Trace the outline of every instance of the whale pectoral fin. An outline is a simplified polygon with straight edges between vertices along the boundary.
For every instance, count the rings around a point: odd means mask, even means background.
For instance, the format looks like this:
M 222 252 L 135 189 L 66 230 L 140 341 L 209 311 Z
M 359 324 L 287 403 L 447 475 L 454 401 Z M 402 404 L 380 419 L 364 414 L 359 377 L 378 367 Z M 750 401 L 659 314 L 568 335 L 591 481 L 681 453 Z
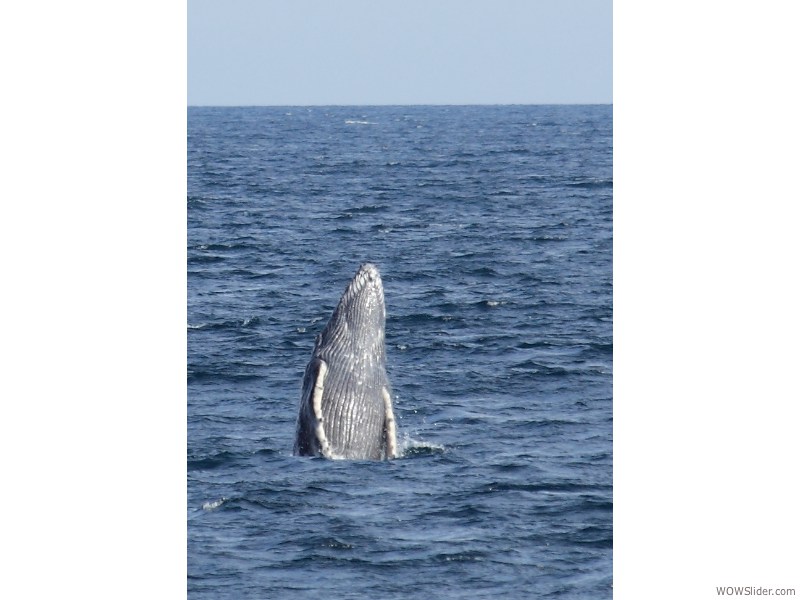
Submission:
M 382 390 L 385 411 L 384 428 L 386 455 L 387 459 L 398 458 L 396 434 L 396 424 L 392 404 L 391 396 L 388 388 L 384 386 Z
M 319 455 L 330 457 L 330 444 L 324 431 L 322 411 L 322 402 L 324 391 L 324 383 L 328 368 L 325 362 L 315 357 L 307 366 L 304 379 L 298 425 L 294 451 L 298 455 Z
M 327 372 L 327 365 L 324 360 L 319 360 L 317 367 L 316 376 L 314 380 L 311 397 L 311 405 L 315 421 L 315 433 L 320 450 L 323 456 L 327 458 L 332 458 L 330 444 L 325 433 L 323 416 L 322 411 L 322 402 L 324 391 L 324 382 Z

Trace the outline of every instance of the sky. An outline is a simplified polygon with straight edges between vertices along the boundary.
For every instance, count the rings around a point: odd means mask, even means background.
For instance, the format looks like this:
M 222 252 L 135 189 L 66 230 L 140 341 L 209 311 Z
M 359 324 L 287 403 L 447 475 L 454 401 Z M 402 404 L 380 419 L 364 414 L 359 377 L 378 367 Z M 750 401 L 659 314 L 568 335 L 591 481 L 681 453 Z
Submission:
M 612 1 L 606 0 L 284 0 L 188 0 L 188 105 L 296 105 L 612 103 Z

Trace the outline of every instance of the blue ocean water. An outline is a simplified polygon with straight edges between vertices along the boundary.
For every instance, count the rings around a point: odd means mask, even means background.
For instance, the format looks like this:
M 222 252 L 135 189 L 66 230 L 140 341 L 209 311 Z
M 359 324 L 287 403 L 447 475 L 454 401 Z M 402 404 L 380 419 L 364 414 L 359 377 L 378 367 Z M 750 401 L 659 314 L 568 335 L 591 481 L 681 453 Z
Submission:
M 189 108 L 188 119 L 188 592 L 189 598 L 610 598 L 612 589 L 612 107 L 608 106 L 397 107 Z M 315 341 L 350 278 L 365 260 L 379 265 L 385 287 L 387 356 L 403 457 L 390 462 L 332 461 L 291 456 L 301 379 Z

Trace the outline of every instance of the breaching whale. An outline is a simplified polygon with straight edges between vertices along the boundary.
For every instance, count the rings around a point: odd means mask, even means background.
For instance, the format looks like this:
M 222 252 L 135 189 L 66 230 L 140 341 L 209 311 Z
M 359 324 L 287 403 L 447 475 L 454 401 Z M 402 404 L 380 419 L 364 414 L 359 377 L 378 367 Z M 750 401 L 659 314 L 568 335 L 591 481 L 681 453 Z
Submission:
M 306 367 L 302 388 L 294 449 L 295 455 L 316 456 L 338 459 L 389 459 L 397 457 L 396 427 L 392 404 L 390 387 L 386 371 L 384 293 L 379 271 L 373 264 L 364 263 L 348 285 L 324 330 L 317 337 L 311 360 Z

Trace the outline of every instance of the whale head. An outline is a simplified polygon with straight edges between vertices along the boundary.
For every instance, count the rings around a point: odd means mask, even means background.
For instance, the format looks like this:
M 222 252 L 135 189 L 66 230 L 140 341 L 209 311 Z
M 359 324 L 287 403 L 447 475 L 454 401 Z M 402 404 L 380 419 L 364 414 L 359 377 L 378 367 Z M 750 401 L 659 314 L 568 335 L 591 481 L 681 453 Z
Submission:
M 357 362 L 379 360 L 382 364 L 385 360 L 385 350 L 384 335 L 386 314 L 384 300 L 384 292 L 380 274 L 375 264 L 363 263 L 346 288 L 326 327 L 316 339 L 316 354 L 323 356 L 334 350 L 337 354 L 344 353 L 343 358 Z

